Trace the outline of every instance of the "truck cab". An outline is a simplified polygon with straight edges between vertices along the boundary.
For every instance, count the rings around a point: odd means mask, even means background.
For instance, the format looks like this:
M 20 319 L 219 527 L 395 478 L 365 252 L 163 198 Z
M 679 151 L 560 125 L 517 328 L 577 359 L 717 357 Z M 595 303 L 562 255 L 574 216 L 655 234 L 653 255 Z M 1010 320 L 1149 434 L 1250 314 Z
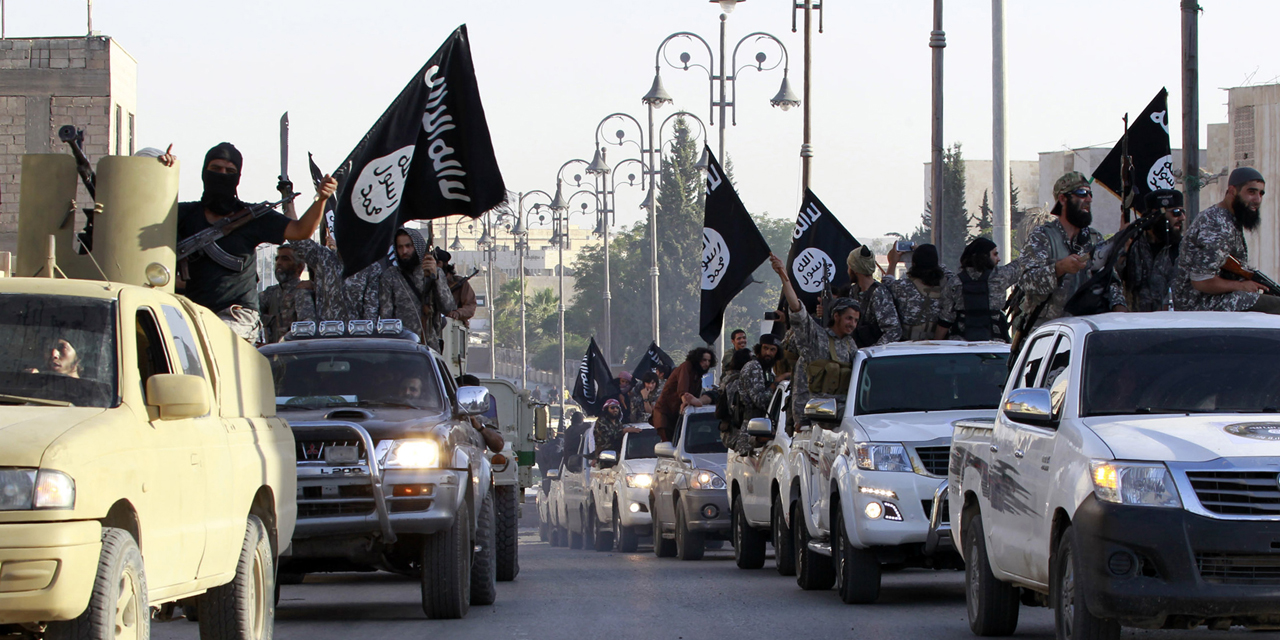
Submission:
M 790 381 L 784 381 L 776 387 L 766 417 L 750 420 L 747 427 L 748 435 L 757 440 L 750 455 L 744 456 L 732 450 L 727 452 L 726 477 L 732 514 L 732 535 L 737 565 L 745 570 L 763 567 L 766 551 L 765 544 L 771 541 L 775 550 L 775 565 L 780 574 L 786 576 L 794 575 L 794 551 L 791 531 L 786 522 L 786 502 L 783 490 L 791 480 L 790 463 L 791 436 L 787 434 L 785 427 L 791 402 Z
M 687 408 L 681 417 L 672 441 L 659 443 L 653 448 L 657 459 L 649 502 L 652 521 L 654 553 L 659 557 L 677 557 L 683 560 L 698 560 L 704 556 L 707 540 L 727 540 L 730 532 L 728 493 L 724 479 L 727 449 L 722 442 L 714 406 Z
M 648 494 L 652 484 L 657 458 L 654 450 L 660 439 L 655 429 L 647 423 L 633 423 L 624 426 L 639 429 L 639 433 L 624 433 L 620 452 L 604 451 L 600 454 L 599 467 L 594 471 L 591 482 L 591 492 L 594 516 L 597 524 L 596 537 L 598 551 L 609 551 L 615 544 L 619 552 L 628 553 L 636 551 L 639 538 L 650 534 L 652 526 L 649 510 Z

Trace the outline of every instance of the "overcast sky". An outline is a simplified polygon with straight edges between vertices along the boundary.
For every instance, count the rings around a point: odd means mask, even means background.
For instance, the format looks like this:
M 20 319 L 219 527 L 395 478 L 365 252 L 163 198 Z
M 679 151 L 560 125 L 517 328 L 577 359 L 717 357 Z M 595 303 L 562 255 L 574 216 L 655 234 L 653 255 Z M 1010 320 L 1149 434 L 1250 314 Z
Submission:
M 290 174 L 299 185 L 307 179 L 306 151 L 312 151 L 326 171 L 337 166 L 396 95 L 456 26 L 467 23 L 483 100 L 505 182 L 511 191 L 554 190 L 555 171 L 568 159 L 591 156 L 597 123 L 619 110 L 646 122 L 642 97 L 652 82 L 655 51 L 667 34 L 692 30 L 717 47 L 719 7 L 704 0 L 565 1 L 561 0 L 385 0 L 377 3 L 321 0 L 242 1 L 96 0 L 92 27 L 116 40 L 138 60 L 138 146 L 173 147 L 183 162 L 182 199 L 199 198 L 199 161 L 210 146 L 224 140 L 237 144 L 247 159 L 240 193 L 243 200 L 271 199 L 278 167 L 278 119 L 287 109 L 292 125 Z M 825 33 L 815 34 L 813 86 L 814 190 L 856 236 L 909 230 L 918 223 L 930 145 L 930 0 L 826 0 Z M 1181 140 L 1180 15 L 1178 0 L 1007 0 L 1009 151 L 1012 160 L 1035 160 L 1038 152 L 1115 143 L 1124 111 L 1136 116 L 1163 85 L 1170 90 L 1170 128 L 1175 148 Z M 737 123 L 725 135 L 740 194 L 750 210 L 794 219 L 800 201 L 801 111 L 783 112 L 768 105 L 782 80 L 780 70 L 762 73 L 747 69 L 739 80 Z M 1274 82 L 1280 77 L 1280 61 L 1270 29 L 1280 21 L 1280 3 L 1273 0 L 1201 0 L 1200 36 L 1201 144 L 1206 123 L 1226 122 L 1225 87 Z M 990 1 L 946 1 L 946 142 L 962 142 L 966 158 L 991 159 L 991 54 Z M 85 0 L 6 0 L 8 37 L 80 35 L 86 29 Z M 791 0 L 749 0 L 728 17 L 728 47 L 755 30 L 777 35 L 790 51 L 792 87 L 800 94 L 802 38 L 791 30 Z M 663 67 L 663 79 L 676 104 L 657 111 L 658 119 L 683 108 L 707 120 L 710 98 L 705 74 Z M 618 223 L 638 220 L 641 190 L 619 187 Z M 739 53 L 739 66 L 759 49 L 746 42 Z

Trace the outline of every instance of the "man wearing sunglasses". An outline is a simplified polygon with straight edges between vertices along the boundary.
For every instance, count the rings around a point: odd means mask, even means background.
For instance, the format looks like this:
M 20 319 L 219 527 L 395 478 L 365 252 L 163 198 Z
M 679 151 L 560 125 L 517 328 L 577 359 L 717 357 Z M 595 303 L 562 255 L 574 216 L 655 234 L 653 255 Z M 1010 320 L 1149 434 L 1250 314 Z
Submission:
M 1150 220 L 1149 225 L 1133 242 L 1129 249 L 1124 269 L 1124 277 L 1133 311 L 1157 311 L 1170 309 L 1172 290 L 1176 274 L 1176 266 L 1185 219 L 1182 194 L 1176 190 L 1160 189 L 1148 193 L 1145 198 L 1145 212 L 1142 218 L 1143 222 Z
M 1093 272 L 1104 267 L 1108 247 L 1101 234 L 1091 228 L 1092 189 L 1089 180 L 1082 173 L 1071 171 L 1059 178 L 1054 185 L 1055 204 L 1052 210 L 1053 220 L 1036 228 L 1029 234 L 1022 252 L 1025 269 L 1019 281 L 1024 296 L 1020 312 L 1031 322 L 1020 329 L 1025 332 L 1064 315 L 1065 304 L 1090 278 Z M 1108 288 L 1107 301 L 1112 311 L 1127 311 L 1127 305 L 1117 278 Z

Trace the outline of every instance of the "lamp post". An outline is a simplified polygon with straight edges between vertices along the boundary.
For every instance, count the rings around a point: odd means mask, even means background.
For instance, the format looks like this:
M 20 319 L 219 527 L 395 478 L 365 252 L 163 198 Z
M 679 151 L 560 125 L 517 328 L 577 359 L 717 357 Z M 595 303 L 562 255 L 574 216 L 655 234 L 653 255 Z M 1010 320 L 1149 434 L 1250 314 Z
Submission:
M 523 204 L 526 197 L 536 194 L 543 195 L 550 200 L 552 196 L 541 190 L 534 190 L 518 194 L 517 199 L 516 221 L 510 229 L 518 252 L 518 266 L 520 318 L 521 385 L 521 390 L 527 390 L 527 373 L 528 369 L 527 350 L 526 305 L 525 268 L 525 256 L 528 247 L 526 218 L 548 204 L 538 203 L 526 211 Z
M 564 389 L 566 380 L 565 364 L 565 333 L 564 268 L 563 251 L 567 233 L 568 218 L 570 214 L 569 205 L 574 197 L 585 194 L 595 198 L 596 194 L 590 190 L 582 189 L 570 194 L 567 198 L 563 196 L 562 181 L 559 175 L 569 165 L 583 160 L 570 160 L 563 165 L 558 173 L 556 191 L 550 206 L 553 213 L 553 239 L 557 240 L 558 254 L 558 281 L 559 293 L 558 298 L 559 336 L 560 356 L 558 365 L 560 385 L 558 401 L 561 409 L 561 420 L 563 424 L 565 413 Z M 586 213 L 587 204 L 583 202 L 582 213 Z M 599 210 L 599 203 L 597 199 L 597 210 Z

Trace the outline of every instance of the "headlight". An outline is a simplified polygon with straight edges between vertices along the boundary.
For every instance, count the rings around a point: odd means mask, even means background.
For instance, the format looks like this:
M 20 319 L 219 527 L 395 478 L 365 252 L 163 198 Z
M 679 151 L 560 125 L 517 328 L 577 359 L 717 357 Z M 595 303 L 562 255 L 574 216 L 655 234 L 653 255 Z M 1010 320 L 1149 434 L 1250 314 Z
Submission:
M 690 479 L 690 485 L 692 489 L 724 489 L 726 485 L 723 479 L 717 473 L 707 470 L 695 470 Z
M 32 506 L 36 473 L 35 469 L 0 468 L 0 510 L 29 510 Z
M 0 510 L 61 509 L 74 509 L 75 499 L 75 484 L 71 477 L 64 473 L 52 470 L 44 470 L 7 468 L 0 470 Z
M 913 468 L 904 446 L 896 443 L 857 443 L 855 447 L 856 464 L 860 469 L 876 471 L 905 472 L 912 472 Z
M 1099 499 L 1111 503 L 1137 506 L 1178 507 L 1183 506 L 1169 470 L 1162 463 L 1141 463 L 1106 461 L 1092 461 L 1090 465 L 1095 492 Z
M 387 450 L 382 464 L 383 468 L 398 468 L 417 469 L 438 467 L 440 460 L 440 451 L 439 444 L 432 440 L 418 439 L 420 440 L 401 440 L 393 441 Z
M 626 483 L 629 488 L 639 488 L 643 489 L 650 488 L 653 483 L 653 479 L 651 475 L 647 473 L 626 474 Z

